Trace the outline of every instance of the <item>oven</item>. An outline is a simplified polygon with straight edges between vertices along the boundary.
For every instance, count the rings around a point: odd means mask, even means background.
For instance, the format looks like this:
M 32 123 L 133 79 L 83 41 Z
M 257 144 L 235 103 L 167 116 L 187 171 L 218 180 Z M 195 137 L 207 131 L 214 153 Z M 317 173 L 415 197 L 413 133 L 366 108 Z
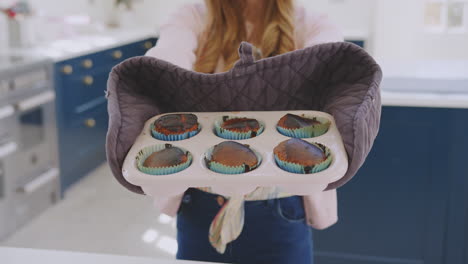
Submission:
M 13 186 L 13 182 L 8 182 L 10 179 L 6 176 L 14 173 L 13 164 L 13 154 L 17 151 L 18 146 L 14 137 L 15 132 L 14 129 L 14 109 L 11 105 L 8 105 L 0 107 L 0 238 L 6 236 L 10 230 L 14 229 L 14 218 L 12 217 L 13 205 L 13 194 L 11 186 Z
M 16 152 L 12 155 L 14 162 L 13 175 L 17 175 L 12 180 L 13 186 L 13 190 L 15 225 L 20 226 L 55 202 L 58 198 L 57 186 L 59 181 L 59 171 L 57 165 L 57 153 L 55 141 L 57 141 L 55 121 L 55 95 L 54 91 L 49 89 L 24 98 L 15 103 L 15 107 L 16 111 L 14 117 L 17 144 L 18 146 Z
M 55 92 L 52 85 L 52 68 L 50 62 L 15 70 L 13 74 L 6 74 L 0 81 L 0 89 L 3 89 L 0 98 L 0 239 L 26 223 L 56 202 L 59 198 L 59 179 L 60 173 L 58 165 L 57 148 L 57 137 L 55 115 Z
M 13 131 L 16 131 L 14 136 L 17 147 L 17 151 L 14 153 L 16 166 L 15 174 L 18 175 L 15 179 L 16 184 L 20 185 L 32 180 L 36 176 L 37 172 L 50 168 L 55 167 L 56 151 L 56 145 L 50 143 L 56 141 L 55 113 L 54 106 L 55 93 L 51 90 L 47 90 L 24 98 L 15 103 L 15 107 L 16 111 L 13 117 L 14 121 Z

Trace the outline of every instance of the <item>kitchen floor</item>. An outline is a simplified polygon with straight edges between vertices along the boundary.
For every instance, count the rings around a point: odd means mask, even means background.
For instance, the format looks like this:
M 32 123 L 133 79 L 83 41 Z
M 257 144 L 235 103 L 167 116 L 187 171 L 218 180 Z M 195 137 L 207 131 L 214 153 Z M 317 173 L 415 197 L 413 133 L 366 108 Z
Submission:
M 0 246 L 35 248 L 111 254 L 123 255 L 156 257 L 163 258 L 173 258 L 177 249 L 177 244 L 175 238 L 175 220 L 164 215 L 160 215 L 148 197 L 134 194 L 128 191 L 120 185 L 114 179 L 107 164 L 103 164 L 74 186 L 65 194 L 65 198 L 52 208 L 48 210 L 18 231 L 5 241 L 0 242 Z

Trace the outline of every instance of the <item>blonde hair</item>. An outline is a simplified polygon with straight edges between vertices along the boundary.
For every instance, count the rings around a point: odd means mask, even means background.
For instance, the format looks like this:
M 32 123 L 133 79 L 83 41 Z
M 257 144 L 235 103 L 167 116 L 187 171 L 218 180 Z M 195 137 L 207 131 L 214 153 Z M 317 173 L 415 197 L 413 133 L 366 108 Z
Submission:
M 208 12 L 206 27 L 202 36 L 204 40 L 197 48 L 196 52 L 197 58 L 194 67 L 197 72 L 213 73 L 221 56 L 225 64 L 225 71 L 229 70 L 239 58 L 237 51 L 241 41 L 247 41 L 247 32 L 245 27 L 244 10 L 245 2 L 237 0 L 205 0 Z M 255 25 L 254 31 L 251 35 L 257 37 L 250 40 L 259 50 L 262 57 L 269 57 L 291 51 L 295 49 L 294 35 L 294 15 L 293 0 L 265 0 L 263 19 L 261 25 Z

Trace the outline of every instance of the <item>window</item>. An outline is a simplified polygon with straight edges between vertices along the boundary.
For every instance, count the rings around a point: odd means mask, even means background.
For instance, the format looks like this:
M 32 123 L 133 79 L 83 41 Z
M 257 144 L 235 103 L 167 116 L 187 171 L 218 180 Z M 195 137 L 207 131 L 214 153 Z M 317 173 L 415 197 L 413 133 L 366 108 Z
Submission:
M 429 31 L 436 32 L 466 32 L 468 27 L 468 0 L 426 0 L 424 14 L 424 24 L 425 28 Z
M 463 28 L 466 26 L 466 22 L 465 22 L 467 14 L 467 3 L 461 2 L 452 2 L 448 4 L 448 25 L 447 23 L 448 28 L 456 29 L 459 28 Z

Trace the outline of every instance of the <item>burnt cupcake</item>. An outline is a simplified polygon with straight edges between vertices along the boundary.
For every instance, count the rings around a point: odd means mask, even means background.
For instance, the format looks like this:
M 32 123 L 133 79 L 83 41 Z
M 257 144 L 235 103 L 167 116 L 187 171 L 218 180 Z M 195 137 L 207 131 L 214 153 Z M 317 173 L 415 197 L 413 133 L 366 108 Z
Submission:
M 176 173 L 181 171 L 189 167 L 193 159 L 191 153 L 181 148 L 169 144 L 163 145 L 156 145 L 145 148 L 138 153 L 136 160 L 138 169 L 143 172 L 148 174 L 157 175 L 164 175 Z
M 226 141 L 214 146 L 208 150 L 205 157 L 205 161 L 207 168 L 211 170 L 219 173 L 228 174 L 239 174 L 247 172 L 253 170 L 259 166 L 261 161 L 261 156 L 250 148 L 250 146 L 241 144 L 233 141 Z
M 193 114 L 168 114 L 157 119 L 151 126 L 151 132 L 154 138 L 161 140 L 168 141 L 176 141 L 186 139 L 194 136 L 200 131 L 200 127 L 197 116 Z
M 321 136 L 327 132 L 330 126 L 330 121 L 324 118 L 316 117 L 308 117 L 303 115 L 301 116 L 288 113 L 280 119 L 277 125 L 277 130 L 282 134 L 289 137 L 296 138 L 309 138 Z
M 222 119 L 218 119 L 215 123 L 215 131 L 216 135 L 224 139 L 237 140 L 247 139 L 255 137 L 262 133 L 264 129 L 264 125 L 256 119 L 244 117 L 237 117 L 223 116 Z
M 320 143 L 310 143 L 301 139 L 293 138 L 282 142 L 274 148 L 274 157 L 277 164 L 280 168 L 291 173 L 304 174 L 316 173 L 328 168 L 332 160 L 331 154 L 329 149 Z

